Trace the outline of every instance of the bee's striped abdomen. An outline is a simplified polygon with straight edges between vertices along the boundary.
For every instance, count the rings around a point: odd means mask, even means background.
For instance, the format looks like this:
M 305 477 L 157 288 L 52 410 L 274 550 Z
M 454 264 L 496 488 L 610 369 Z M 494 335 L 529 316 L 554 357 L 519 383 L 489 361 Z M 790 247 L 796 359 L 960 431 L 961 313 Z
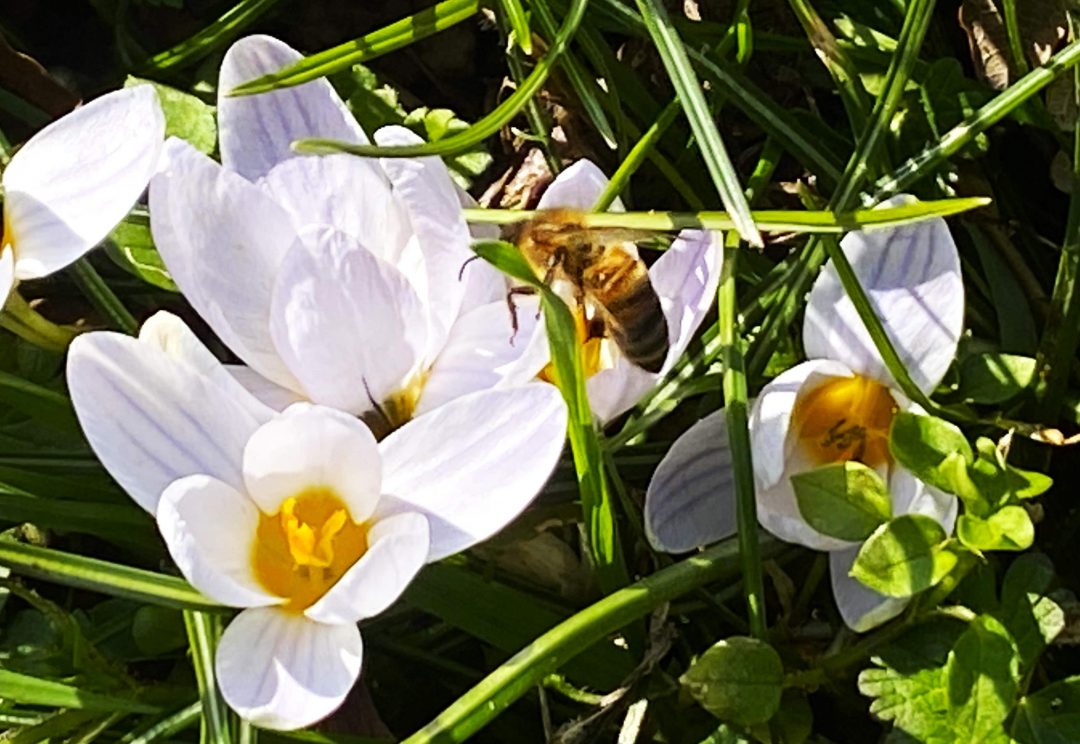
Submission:
M 600 261 L 586 283 L 594 300 L 603 307 L 611 336 L 630 362 L 650 372 L 659 372 L 667 356 L 669 345 L 667 322 L 644 265 L 637 258 L 629 261 L 611 262 Z M 613 271 L 604 271 L 605 266 Z

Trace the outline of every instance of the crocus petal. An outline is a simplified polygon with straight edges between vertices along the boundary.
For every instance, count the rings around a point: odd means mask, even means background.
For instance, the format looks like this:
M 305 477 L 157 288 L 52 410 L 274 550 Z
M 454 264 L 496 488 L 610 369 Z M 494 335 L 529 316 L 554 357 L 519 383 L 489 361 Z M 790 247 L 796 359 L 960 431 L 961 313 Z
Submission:
M 684 229 L 649 270 L 650 281 L 660 300 L 663 311 L 668 323 L 670 348 L 661 373 L 666 374 L 683 353 L 713 303 L 719 281 L 722 256 L 719 232 Z
M 821 550 L 835 550 L 848 547 L 852 544 L 823 534 L 812 528 L 801 515 L 790 480 L 791 475 L 813 467 L 810 463 L 802 462 L 791 434 L 791 419 L 799 398 L 831 378 L 852 376 L 852 372 L 842 363 L 829 360 L 812 360 L 797 365 L 778 376 L 763 388 L 751 411 L 749 426 L 755 476 L 758 518 L 760 525 L 782 540 Z
M 386 177 L 376 161 L 347 154 L 338 154 L 321 157 L 292 158 L 275 166 L 261 182 L 262 186 L 288 213 L 298 234 L 307 226 L 331 226 L 360 240 L 379 257 L 392 263 L 398 261 L 412 235 L 408 214 L 393 193 Z
M 15 268 L 14 254 L 12 250 L 9 246 L 0 246 L 0 308 L 2 308 L 15 283 L 15 278 L 14 274 Z
M 312 401 L 354 413 L 370 410 L 402 387 L 417 364 L 426 343 L 425 308 L 409 281 L 393 266 L 375 256 L 352 237 L 333 229 L 321 228 L 305 234 L 287 254 L 274 294 L 271 330 L 276 346 Z
M 354 417 L 334 409 L 298 402 L 253 433 L 244 451 L 243 470 L 247 492 L 265 514 L 276 514 L 283 501 L 313 487 L 327 487 L 346 504 L 353 522 L 362 523 L 373 513 L 379 497 L 382 468 L 374 437 L 366 426 Z
M 787 465 L 788 450 L 787 439 L 797 398 L 833 377 L 850 377 L 854 374 L 843 364 L 828 360 L 812 360 L 797 365 L 780 374 L 765 386 L 752 407 L 749 424 L 751 443 L 753 449 L 755 477 L 759 488 L 769 488 L 780 480 Z
M 590 406 L 597 419 L 604 425 L 636 405 L 657 383 L 659 376 L 649 372 L 631 363 L 621 353 L 615 352 L 613 366 L 599 371 L 586 380 L 586 388 Z
M 3 175 L 6 242 L 15 245 L 15 276 L 20 279 L 40 278 L 68 265 L 102 241 L 125 216 L 146 187 L 157 166 L 164 135 L 164 117 L 152 86 L 141 85 L 107 94 L 57 120 L 36 134 L 15 154 Z
M 272 410 L 248 392 L 209 350 L 188 326 L 178 317 L 166 311 L 159 311 L 149 318 L 140 328 L 138 336 L 140 342 L 158 348 L 171 358 L 192 368 L 194 372 L 209 377 L 237 402 L 246 407 L 257 420 L 264 421 L 272 417 Z
M 564 208 L 591 211 L 597 200 L 610 181 L 602 170 L 591 161 L 586 159 L 581 159 L 562 171 L 552 182 L 543 193 L 537 205 L 537 209 Z M 616 199 L 608 211 L 623 211 L 621 200 Z
M 908 604 L 909 599 L 887 597 L 869 588 L 849 575 L 859 549 L 859 545 L 847 549 L 831 552 L 829 556 L 831 580 L 834 597 L 842 618 L 847 626 L 857 632 L 865 632 L 899 615 Z
M 214 162 L 182 140 L 171 138 L 166 145 L 167 166 L 152 179 L 150 193 L 151 227 L 155 243 L 172 276 L 190 303 L 232 351 L 264 376 L 285 387 L 297 388 L 296 382 L 275 351 L 269 330 L 272 287 L 285 253 L 295 238 L 288 216 L 269 196 L 256 186 Z
M 283 411 L 294 403 L 305 401 L 305 396 L 294 390 L 280 386 L 264 377 L 250 368 L 242 365 L 224 365 L 227 372 L 249 393 L 259 401 L 273 410 L 278 412 Z
M 326 717 L 341 705 L 361 672 L 362 644 L 359 630 L 355 624 L 329 625 L 313 622 L 302 615 L 273 608 L 256 608 L 243 611 L 231 622 L 222 635 L 217 651 L 215 668 L 224 699 L 241 717 L 261 727 L 280 730 L 289 730 L 308 726 Z
M 947 532 L 951 533 L 958 514 L 958 498 L 926 484 L 919 480 L 910 472 L 900 467 L 895 467 L 889 479 L 889 486 L 894 516 L 915 513 L 930 517 L 938 521 Z
M 300 85 L 251 96 L 230 96 L 231 92 L 237 85 L 276 71 L 301 59 L 302 55 L 281 41 L 269 36 L 257 35 L 244 38 L 233 44 L 224 57 L 220 71 L 218 89 L 218 113 L 220 148 L 223 165 L 252 181 L 266 174 L 278 163 L 297 156 L 290 144 L 297 139 L 312 137 L 330 138 L 356 144 L 366 143 L 368 139 L 327 79 L 321 78 Z
M 526 381 L 535 377 L 546 363 L 546 357 L 530 359 L 526 357 L 534 333 L 538 326 L 537 313 L 538 297 L 529 297 L 515 302 L 518 329 L 514 332 L 510 309 L 504 299 L 477 308 L 458 318 L 444 347 L 432 366 L 414 415 L 420 415 L 465 394 L 494 387 L 505 381 Z
M 174 561 L 186 579 L 203 594 L 223 604 L 242 607 L 263 606 L 281 603 L 283 599 L 263 590 L 253 572 L 252 554 L 260 512 L 248 497 L 229 485 L 210 476 L 192 475 L 173 482 L 164 490 L 156 514 L 159 528 Z
M 670 553 L 681 553 L 728 538 L 736 532 L 736 515 L 732 458 L 729 446 L 725 411 L 721 409 L 698 421 L 675 441 L 658 466 L 649 484 L 644 505 L 645 529 L 648 540 L 655 549 Z
M 88 441 L 107 470 L 141 507 L 154 513 L 160 496 L 170 482 L 188 475 L 201 474 L 213 476 L 238 489 L 243 488 L 241 466 L 243 449 L 248 439 L 262 422 L 256 405 L 241 400 L 211 377 L 148 343 L 112 332 L 95 332 L 78 337 L 70 346 L 67 364 L 67 378 L 74 407 Z
M 850 232 L 842 241 L 842 248 L 875 310 L 914 382 L 925 392 L 930 392 L 941 380 L 955 356 L 963 322 L 964 294 L 958 251 L 945 221 L 935 219 L 897 229 Z M 803 331 L 804 344 L 808 357 L 841 360 L 854 370 L 897 387 L 840 282 L 839 276 L 830 261 L 815 282 L 808 299 Z
M 361 619 L 377 615 L 394 603 L 426 562 L 430 543 L 430 534 L 427 519 L 422 515 L 414 513 L 399 513 L 376 522 L 368 534 L 368 550 L 333 586 L 323 597 L 305 611 L 306 616 L 313 620 L 329 624 L 354 623 Z
M 420 291 L 428 306 L 429 337 L 426 357 L 432 360 L 444 343 L 453 322 L 459 315 L 466 287 L 459 277 L 466 262 L 475 257 L 469 247 L 471 239 L 456 188 L 442 159 L 437 157 L 383 159 L 381 163 L 393 186 L 394 192 L 405 206 L 422 254 L 426 281 L 426 291 Z M 381 147 L 418 144 L 424 142 L 416 134 L 401 126 L 388 126 L 378 130 L 373 138 Z
M 537 494 L 555 466 L 563 446 L 568 413 L 556 387 L 538 382 L 521 387 L 484 391 L 461 397 L 406 424 L 379 443 L 384 469 L 383 493 L 401 502 L 406 508 L 426 514 L 431 525 L 431 546 L 429 562 L 460 551 L 491 536 L 515 518 Z

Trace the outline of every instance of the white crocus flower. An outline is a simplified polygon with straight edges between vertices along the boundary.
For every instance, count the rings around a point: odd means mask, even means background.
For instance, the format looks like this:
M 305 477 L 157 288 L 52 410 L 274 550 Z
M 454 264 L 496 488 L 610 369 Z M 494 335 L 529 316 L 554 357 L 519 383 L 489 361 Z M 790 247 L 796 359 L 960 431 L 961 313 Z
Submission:
M 518 515 L 537 494 L 559 459 L 566 425 L 566 408 L 556 389 L 541 383 L 465 395 L 407 423 L 379 443 L 361 420 L 331 408 L 300 402 L 278 413 L 244 391 L 180 320 L 163 312 L 148 321 L 138 339 L 107 332 L 88 333 L 71 344 L 67 375 L 78 417 L 100 461 L 142 507 L 152 511 L 175 563 L 193 586 L 220 603 L 243 609 L 222 635 L 216 657 L 217 678 L 226 701 L 243 717 L 263 727 L 289 729 L 311 725 L 340 706 L 360 673 L 362 648 L 357 622 L 389 608 L 423 565 L 484 541 Z
M 299 60 L 301 55 L 277 39 L 257 35 L 235 43 L 225 55 L 219 78 L 220 165 L 180 140 L 168 141 L 166 164 L 150 185 L 151 225 L 157 247 L 179 288 L 220 338 L 248 367 L 236 371 L 241 382 L 279 409 L 299 399 L 324 404 L 393 427 L 458 396 L 497 385 L 507 377 L 527 344 L 535 313 L 520 313 L 523 328 L 513 343 L 505 280 L 483 261 L 468 262 L 473 256 L 457 190 L 440 158 L 378 160 L 344 155 L 301 157 L 291 151 L 293 140 L 317 136 L 362 143 L 367 138 L 326 79 L 257 96 L 228 97 L 227 93 L 238 84 Z M 418 137 L 402 127 L 385 127 L 374 134 L 380 144 L 416 143 Z
M 749 422 L 760 525 L 784 540 L 829 552 L 834 595 L 846 624 L 861 633 L 900 614 L 907 600 L 884 597 L 848 576 L 860 545 L 819 533 L 800 515 L 790 476 L 828 463 L 855 460 L 875 469 L 889 485 L 894 516 L 913 512 L 931 516 L 951 531 L 957 515 L 957 499 L 925 484 L 892 460 L 888 448 L 889 428 L 896 411 L 921 412 L 900 392 L 840 283 L 836 270 L 830 262 L 815 282 L 808 299 L 802 338 L 809 360 L 782 373 L 764 387 L 753 406 Z M 955 355 L 963 321 L 964 295 L 957 249 L 944 220 L 936 219 L 896 229 L 849 233 L 840 244 L 913 380 L 924 393 L 930 393 L 941 380 Z M 658 468 L 647 494 L 646 519 L 650 539 L 656 548 L 677 553 L 721 539 L 735 532 L 733 482 L 723 410 L 698 422 L 677 441 Z
M 633 407 L 665 376 L 685 350 L 713 302 L 719 279 L 722 255 L 717 232 L 684 229 L 649 269 L 650 281 L 658 297 L 668 325 L 669 350 L 659 373 L 651 373 L 630 362 L 611 338 L 586 340 L 584 352 L 587 393 L 593 412 L 602 423 L 606 423 Z M 595 163 L 582 159 L 559 174 L 541 196 L 537 209 L 566 208 L 590 211 L 609 181 Z M 542 331 L 535 334 L 527 360 L 540 356 L 543 363 L 548 359 L 546 337 Z M 521 369 L 530 370 L 536 366 L 523 360 Z M 622 211 L 621 201 L 613 203 L 613 210 Z M 633 252 L 634 246 L 627 242 L 624 247 Z M 528 313 L 518 311 L 518 318 L 524 318 Z
M 110 231 L 122 220 L 145 189 L 156 168 L 164 136 L 164 117 L 154 89 L 148 84 L 108 93 L 60 118 L 39 131 L 15 153 L 0 179 L 3 191 L 3 231 L 0 240 L 0 307 L 18 281 L 42 278 L 71 264 L 107 237 Z

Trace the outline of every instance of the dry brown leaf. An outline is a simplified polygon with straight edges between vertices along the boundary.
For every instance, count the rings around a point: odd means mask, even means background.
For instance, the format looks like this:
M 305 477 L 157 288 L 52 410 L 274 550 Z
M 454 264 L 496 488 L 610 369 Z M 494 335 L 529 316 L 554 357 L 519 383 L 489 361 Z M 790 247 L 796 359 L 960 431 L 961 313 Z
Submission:
M 997 90 L 1003 89 L 1016 79 L 1016 70 L 1012 64 L 1004 18 L 995 0 L 963 0 L 959 14 L 959 20 L 968 37 L 976 73 Z M 1021 45 L 1027 62 L 1033 66 L 1044 64 L 1065 38 L 1067 29 L 1067 18 L 1064 0 L 1024 0 L 1017 5 L 1018 22 L 1021 38 Z

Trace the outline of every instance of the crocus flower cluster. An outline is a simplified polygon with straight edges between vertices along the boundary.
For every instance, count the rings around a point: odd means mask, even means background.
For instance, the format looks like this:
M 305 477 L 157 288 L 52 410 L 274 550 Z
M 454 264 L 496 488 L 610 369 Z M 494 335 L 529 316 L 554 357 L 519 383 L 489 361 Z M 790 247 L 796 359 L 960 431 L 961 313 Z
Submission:
M 559 391 L 545 381 L 549 344 L 535 304 L 507 308 L 508 280 L 483 262 L 474 262 L 461 194 L 439 158 L 376 160 L 343 155 L 300 157 L 290 147 L 298 138 L 323 137 L 364 144 L 370 140 L 326 79 L 257 96 L 229 97 L 234 86 L 296 62 L 301 55 L 276 39 L 256 35 L 239 41 L 226 53 L 218 79 L 219 163 L 177 137 L 165 141 L 163 113 L 151 86 L 138 86 L 101 97 L 42 130 L 17 152 L 3 173 L 4 215 L 0 259 L 0 305 L 18 280 L 42 277 L 71 263 L 104 239 L 149 186 L 150 229 L 167 268 L 191 306 L 241 364 L 223 364 L 182 320 L 163 311 L 147 320 L 138 337 L 91 332 L 71 343 L 67 369 L 71 397 L 87 439 L 108 472 L 155 520 L 176 567 L 205 596 L 239 611 L 219 641 L 215 674 L 228 705 L 257 725 L 287 730 L 316 723 L 339 707 L 360 674 L 363 656 L 359 622 L 387 610 L 424 566 L 491 537 L 519 515 L 541 490 L 562 452 L 568 413 Z M 894 413 L 918 409 L 897 390 L 830 264 L 810 293 L 802 337 L 809 360 L 779 375 L 759 393 L 750 422 L 760 523 L 780 538 L 830 552 L 833 584 L 843 618 L 860 631 L 898 614 L 904 602 L 876 595 L 847 576 L 858 546 L 818 533 L 800 516 L 789 478 L 821 464 L 857 460 L 877 470 L 889 484 L 895 513 L 927 513 L 951 529 L 956 501 L 921 482 L 891 460 L 886 442 Z M 849 234 L 843 249 L 919 387 L 927 393 L 940 381 L 955 352 L 964 308 L 958 256 L 941 220 L 896 230 Z M 685 229 L 648 272 L 667 324 L 669 351 L 657 374 L 632 364 L 609 337 L 583 338 L 587 393 L 601 425 L 634 407 L 679 359 L 711 306 L 722 258 L 716 233 Z M 730 463 L 722 411 L 702 420 L 673 445 L 648 490 L 645 527 L 655 548 L 687 551 L 734 532 Z M 591 209 L 608 182 L 598 167 L 583 159 L 562 172 L 544 193 L 538 208 Z M 401 127 L 384 127 L 371 135 L 381 145 L 414 144 L 419 138 Z

